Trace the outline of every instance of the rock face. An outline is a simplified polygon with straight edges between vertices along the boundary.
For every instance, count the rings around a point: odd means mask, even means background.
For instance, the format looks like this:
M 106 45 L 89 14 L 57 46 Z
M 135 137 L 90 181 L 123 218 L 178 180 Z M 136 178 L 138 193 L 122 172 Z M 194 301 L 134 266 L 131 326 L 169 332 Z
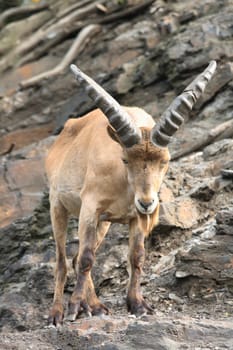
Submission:
M 232 108 L 233 94 L 232 52 L 233 44 L 233 1 L 138 1 L 119 5 L 120 1 L 100 2 L 98 9 L 84 1 L 79 4 L 51 1 L 51 7 L 27 17 L 27 23 L 33 33 L 38 34 L 37 28 L 41 26 L 46 34 L 33 52 L 35 57 L 26 52 L 22 55 L 18 46 L 28 33 L 22 26 L 22 18 L 7 22 L 0 14 L 0 23 L 5 23 L 1 31 L 0 70 L 2 84 L 0 92 L 0 192 L 1 196 L 0 207 L 0 272 L 0 349 L 98 349 L 232 349 L 233 262 L 233 201 L 232 162 L 233 142 Z M 127 314 L 125 304 L 127 281 L 127 262 L 128 244 L 127 227 L 114 224 L 98 252 L 93 276 L 98 294 L 114 313 L 104 318 L 82 318 L 71 324 L 67 323 L 59 330 L 45 328 L 49 308 L 52 302 L 55 251 L 49 215 L 48 191 L 43 165 L 46 152 L 56 136 L 51 136 L 54 130 L 59 130 L 67 118 L 82 115 L 94 106 L 71 78 L 68 69 L 27 89 L 19 89 L 18 83 L 56 66 L 70 48 L 75 33 L 87 24 L 77 13 L 80 9 L 87 12 L 91 21 L 101 23 L 101 31 L 89 40 L 74 62 L 97 80 L 123 104 L 143 107 L 157 120 L 176 95 L 214 58 L 218 63 L 218 70 L 205 95 L 177 134 L 170 146 L 172 157 L 170 168 L 160 192 L 161 208 L 159 225 L 154 229 L 147 243 L 147 254 L 142 285 L 145 298 L 154 306 L 155 315 L 134 319 Z M 73 289 L 75 281 L 70 261 L 78 249 L 77 220 L 71 219 L 68 232 L 67 249 L 69 272 L 65 292 L 65 307 Z M 80 27 L 63 40 L 50 42 L 56 37 L 60 38 L 57 27 L 50 33 L 46 29 L 53 25 L 52 12 L 56 7 L 57 21 L 72 13 Z M 15 50 L 19 50 L 19 61 L 15 62 Z M 105 24 L 109 15 L 113 15 L 110 24 Z M 131 15 L 122 16 L 123 11 L 130 11 Z M 143 3 L 148 4 L 140 10 L 136 9 Z M 16 30 L 18 36 L 10 40 Z M 46 56 L 41 52 L 47 47 Z
M 44 169 L 44 160 L 48 147 L 53 143 L 53 137 L 49 137 L 36 144 L 33 144 L 14 152 L 0 160 L 0 166 L 1 180 L 0 191 L 2 200 L 0 204 L 0 227 L 6 226 L 16 219 L 31 214 L 33 209 L 39 204 L 43 195 L 43 191 L 46 190 L 46 181 Z

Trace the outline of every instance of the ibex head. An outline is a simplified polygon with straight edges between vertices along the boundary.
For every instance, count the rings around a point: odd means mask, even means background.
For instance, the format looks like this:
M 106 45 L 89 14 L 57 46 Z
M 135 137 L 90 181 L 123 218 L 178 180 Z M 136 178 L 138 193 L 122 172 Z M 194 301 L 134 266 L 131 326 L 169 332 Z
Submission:
M 137 209 L 141 214 L 152 214 L 158 206 L 158 192 L 167 169 L 170 158 L 169 152 L 167 147 L 171 139 L 193 107 L 195 103 L 203 93 L 205 88 L 215 71 L 216 67 L 216 62 L 212 61 L 204 72 L 199 75 L 191 84 L 186 87 L 182 94 L 175 99 L 161 117 L 158 123 L 151 128 L 145 127 L 140 128 L 135 125 L 126 110 L 111 96 L 91 78 L 78 69 L 75 65 L 71 65 L 71 69 L 77 79 L 85 89 L 88 94 L 102 111 L 108 119 L 110 124 L 108 130 L 110 136 L 122 146 L 122 161 L 127 170 L 128 181 L 132 188 L 134 193 L 134 202 Z
M 128 181 L 133 189 L 134 195 L 134 202 L 138 211 L 143 214 L 152 214 L 157 207 L 159 202 L 158 193 L 165 175 L 167 171 L 170 158 L 168 148 L 160 148 L 154 145 L 151 141 L 151 128 L 141 128 L 141 139 L 139 143 L 129 148 L 123 148 L 123 161 L 126 162 Z

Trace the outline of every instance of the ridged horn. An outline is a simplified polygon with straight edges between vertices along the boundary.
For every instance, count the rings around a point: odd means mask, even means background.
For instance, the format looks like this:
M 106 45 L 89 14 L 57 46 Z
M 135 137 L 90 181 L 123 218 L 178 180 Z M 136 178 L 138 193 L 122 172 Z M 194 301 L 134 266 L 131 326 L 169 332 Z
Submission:
M 74 74 L 76 79 L 77 79 L 88 95 L 95 103 L 98 108 L 100 108 L 105 115 L 108 119 L 110 124 L 116 131 L 121 141 L 125 147 L 130 147 L 140 142 L 141 138 L 141 132 L 132 122 L 128 114 L 113 97 L 109 94 L 98 84 L 91 78 L 81 71 L 76 65 L 73 64 L 69 67 Z
M 208 83 L 213 76 L 217 66 L 216 61 L 211 61 L 208 67 L 189 84 L 184 90 L 182 94 L 175 98 L 175 99 L 162 115 L 159 121 L 154 127 L 151 132 L 151 140 L 153 144 L 159 147 L 166 147 L 171 140 L 172 135 L 175 133 L 183 122 L 185 116 L 187 116 L 192 109 L 194 105 L 203 93 Z

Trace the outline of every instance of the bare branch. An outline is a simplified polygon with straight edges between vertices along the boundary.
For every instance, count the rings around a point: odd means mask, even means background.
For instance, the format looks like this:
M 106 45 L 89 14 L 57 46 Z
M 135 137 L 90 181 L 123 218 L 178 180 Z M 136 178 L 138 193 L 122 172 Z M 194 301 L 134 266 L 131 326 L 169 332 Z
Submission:
M 38 84 L 43 80 L 46 79 L 62 74 L 67 67 L 76 58 L 78 54 L 80 54 L 92 37 L 98 33 L 101 29 L 102 28 L 98 25 L 88 25 L 80 31 L 72 45 L 67 53 L 60 63 L 54 68 L 50 70 L 37 75 L 29 79 L 25 80 L 20 83 L 20 87 L 21 89 L 25 89 Z
M 30 51 L 28 59 L 26 56 L 22 61 L 20 61 L 22 65 L 31 60 L 31 52 L 35 47 L 40 45 L 44 43 L 43 48 L 40 48 L 39 47 L 37 57 L 34 52 L 34 58 L 38 57 L 55 45 L 66 38 L 66 37 L 82 28 L 83 26 L 89 23 L 78 22 L 78 20 L 82 19 L 90 14 L 91 12 L 96 10 L 96 4 L 104 2 L 106 0 L 99 0 L 74 12 L 63 18 L 59 21 L 52 25 L 48 26 L 44 26 L 24 41 L 7 55 L 0 63 L 0 70 L 4 71 L 11 66 L 15 59 L 16 56 L 18 58 Z
M 91 0 L 82 0 L 84 1 L 79 1 L 75 3 L 70 6 L 65 8 L 66 9 L 57 14 L 57 19 L 61 19 L 61 18 L 66 16 L 73 11 L 74 11 L 91 3 L 93 1 Z
M 201 140 L 194 141 L 189 144 L 185 145 L 182 149 L 172 154 L 172 160 L 176 160 L 182 157 L 190 154 L 199 150 L 215 141 L 223 139 L 227 137 L 232 137 L 233 135 L 233 121 L 232 119 L 230 120 L 222 123 L 212 129 L 208 132 L 202 136 Z
M 97 10 L 96 5 L 104 2 L 107 0 L 100 0 L 98 1 L 94 1 L 93 3 L 89 4 L 82 8 L 81 9 L 79 8 L 75 11 L 70 14 L 69 14 L 62 18 L 56 23 L 53 25 L 47 24 L 49 25 L 47 28 L 46 33 L 48 33 L 52 31 L 64 29 L 64 27 L 68 28 L 73 26 L 77 20 L 82 20 L 83 23 L 83 18 L 84 18 L 89 15 L 93 12 Z
M 11 143 L 8 148 L 8 149 L 4 151 L 1 153 L 0 152 L 0 156 L 3 156 L 8 154 L 12 152 L 15 146 L 15 144 L 13 143 Z
M 151 5 L 156 0 L 146 0 L 144 3 L 128 8 L 118 13 L 109 15 L 104 17 L 99 20 L 97 20 L 97 23 L 101 24 L 105 24 L 110 23 L 117 20 L 127 17 L 132 16 L 139 12 L 143 10 L 147 7 Z
M 19 18 L 21 19 L 35 13 L 46 10 L 49 8 L 49 5 L 47 5 L 43 4 L 45 5 L 40 5 L 36 7 L 35 6 L 19 7 L 15 7 L 8 10 L 4 12 L 0 15 L 0 31 L 4 26 L 4 25 L 14 20 L 16 19 L 14 18 Z

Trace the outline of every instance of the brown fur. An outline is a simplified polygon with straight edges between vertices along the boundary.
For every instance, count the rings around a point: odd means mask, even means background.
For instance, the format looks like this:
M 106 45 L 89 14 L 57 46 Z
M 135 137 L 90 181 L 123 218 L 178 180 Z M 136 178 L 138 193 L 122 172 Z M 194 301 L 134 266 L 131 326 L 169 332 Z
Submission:
M 70 119 L 50 150 L 46 162 L 46 169 L 50 185 L 50 198 L 52 222 L 57 249 L 57 266 L 54 299 L 54 303 L 50 313 L 49 322 L 57 325 L 62 322 L 63 312 L 63 291 L 66 277 L 65 250 L 66 227 L 69 214 L 79 216 L 79 251 L 73 261 L 77 279 L 77 283 L 71 298 L 68 315 L 69 319 L 74 320 L 81 310 L 94 314 L 107 312 L 107 309 L 97 298 L 90 272 L 94 261 L 96 251 L 108 230 L 111 222 L 129 223 L 129 285 L 127 301 L 128 307 L 132 313 L 139 314 L 146 311 L 151 312 L 151 308 L 147 305 L 140 292 L 140 277 L 144 259 L 144 239 L 158 222 L 159 208 L 157 195 L 167 169 L 170 156 L 167 149 L 161 149 L 153 145 L 150 141 L 150 131 L 154 125 L 153 119 L 144 111 L 135 107 L 125 107 L 135 124 L 141 129 L 142 139 L 140 143 L 130 148 L 124 148 L 114 130 L 109 126 L 108 121 L 100 110 L 96 110 L 79 119 Z M 149 205 L 144 214 L 142 205 Z

